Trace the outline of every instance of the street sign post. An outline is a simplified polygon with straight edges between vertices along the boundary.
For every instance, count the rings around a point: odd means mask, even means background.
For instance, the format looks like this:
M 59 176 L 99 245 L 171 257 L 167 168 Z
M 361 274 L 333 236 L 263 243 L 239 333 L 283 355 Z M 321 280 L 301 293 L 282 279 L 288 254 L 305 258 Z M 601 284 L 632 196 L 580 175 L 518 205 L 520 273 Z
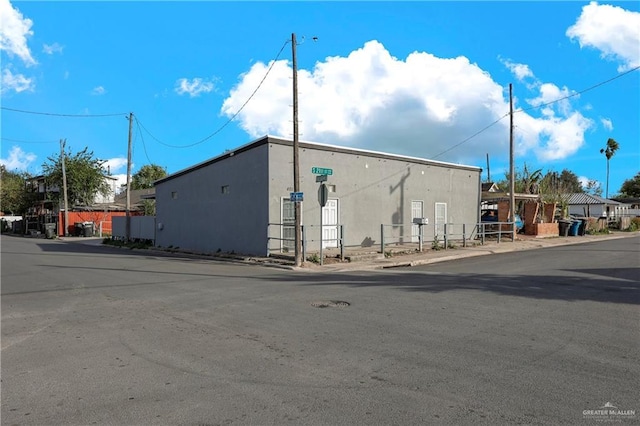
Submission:
M 311 170 L 312 174 L 323 175 L 331 175 L 333 174 L 333 170 L 329 168 L 314 167 L 313 166 Z
M 320 207 L 325 207 L 328 199 L 328 190 L 327 186 L 323 183 L 319 186 L 318 195 L 318 201 L 320 205 Z
M 291 192 L 290 195 L 290 201 L 295 202 L 302 202 L 303 200 L 303 192 Z

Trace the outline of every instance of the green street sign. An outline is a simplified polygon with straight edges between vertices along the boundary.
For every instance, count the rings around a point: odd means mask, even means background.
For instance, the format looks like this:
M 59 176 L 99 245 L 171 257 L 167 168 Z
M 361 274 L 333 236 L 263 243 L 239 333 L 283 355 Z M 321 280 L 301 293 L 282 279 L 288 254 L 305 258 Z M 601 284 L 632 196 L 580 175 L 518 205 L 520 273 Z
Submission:
M 312 167 L 312 169 L 311 170 L 313 174 L 322 175 L 331 175 L 333 174 L 333 170 L 329 168 Z

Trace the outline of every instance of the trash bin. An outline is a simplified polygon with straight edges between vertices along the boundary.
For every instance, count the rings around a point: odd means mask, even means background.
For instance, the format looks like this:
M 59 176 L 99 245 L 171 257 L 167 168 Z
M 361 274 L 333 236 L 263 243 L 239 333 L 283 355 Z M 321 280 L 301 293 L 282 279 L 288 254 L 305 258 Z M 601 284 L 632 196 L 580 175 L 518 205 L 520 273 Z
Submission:
M 54 223 L 46 223 L 44 224 L 45 228 L 45 237 L 48 239 L 54 239 L 56 235 L 55 230 L 56 232 L 56 224 Z
M 74 236 L 82 236 L 84 233 L 84 224 L 81 222 L 76 222 L 74 225 Z
M 587 228 L 588 224 L 588 219 L 580 219 L 581 223 L 580 224 L 578 233 L 580 236 L 584 236 L 586 233 Z
M 84 222 L 84 234 L 83 232 L 84 237 L 92 237 L 94 233 L 94 226 L 93 222 Z
M 581 222 L 582 221 L 573 221 L 570 227 L 569 231 L 569 235 L 572 236 L 578 236 L 579 227 Z
M 572 222 L 568 220 L 560 220 L 558 221 L 559 225 L 559 236 L 562 236 L 567 237 L 569 233 L 570 225 L 571 227 Z

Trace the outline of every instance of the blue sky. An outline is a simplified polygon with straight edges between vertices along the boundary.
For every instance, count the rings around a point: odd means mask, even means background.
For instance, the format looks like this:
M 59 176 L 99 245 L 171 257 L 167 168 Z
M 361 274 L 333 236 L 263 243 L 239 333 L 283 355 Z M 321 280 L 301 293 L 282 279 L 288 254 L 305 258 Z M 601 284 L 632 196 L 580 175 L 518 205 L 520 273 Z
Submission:
M 171 174 L 267 134 L 292 138 L 292 64 L 291 33 L 296 33 L 299 77 L 300 139 L 478 166 L 485 170 L 488 154 L 492 180 L 502 180 L 509 163 L 509 84 L 513 84 L 516 167 L 561 171 L 568 168 L 581 178 L 606 184 L 606 157 L 599 152 L 610 136 L 618 141 L 621 148 L 611 160 L 609 195 L 616 193 L 623 182 L 640 171 L 640 15 L 638 2 L 260 2 L 31 2 L 0 0 L 2 93 L 0 162 L 10 169 L 39 174 L 46 159 L 59 153 L 59 140 L 64 138 L 74 153 L 88 147 L 100 159 L 108 160 L 111 172 L 125 180 L 128 130 L 127 113 L 134 113 L 132 174 L 150 162 L 165 167 Z M 69 118 L 54 114 L 89 115 Z M 32 114 L 13 110 L 47 113 Z

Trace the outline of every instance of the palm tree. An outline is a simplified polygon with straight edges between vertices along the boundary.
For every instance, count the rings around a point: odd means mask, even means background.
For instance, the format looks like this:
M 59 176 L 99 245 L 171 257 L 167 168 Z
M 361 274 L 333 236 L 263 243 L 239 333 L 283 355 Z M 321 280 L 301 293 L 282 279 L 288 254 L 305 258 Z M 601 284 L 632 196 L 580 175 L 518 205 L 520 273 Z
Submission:
M 615 154 L 615 153 L 619 148 L 619 144 L 613 138 L 609 138 L 606 145 L 606 148 L 600 149 L 600 153 L 605 154 L 607 161 L 606 189 L 606 194 L 605 198 L 608 198 L 609 178 L 609 161 Z

